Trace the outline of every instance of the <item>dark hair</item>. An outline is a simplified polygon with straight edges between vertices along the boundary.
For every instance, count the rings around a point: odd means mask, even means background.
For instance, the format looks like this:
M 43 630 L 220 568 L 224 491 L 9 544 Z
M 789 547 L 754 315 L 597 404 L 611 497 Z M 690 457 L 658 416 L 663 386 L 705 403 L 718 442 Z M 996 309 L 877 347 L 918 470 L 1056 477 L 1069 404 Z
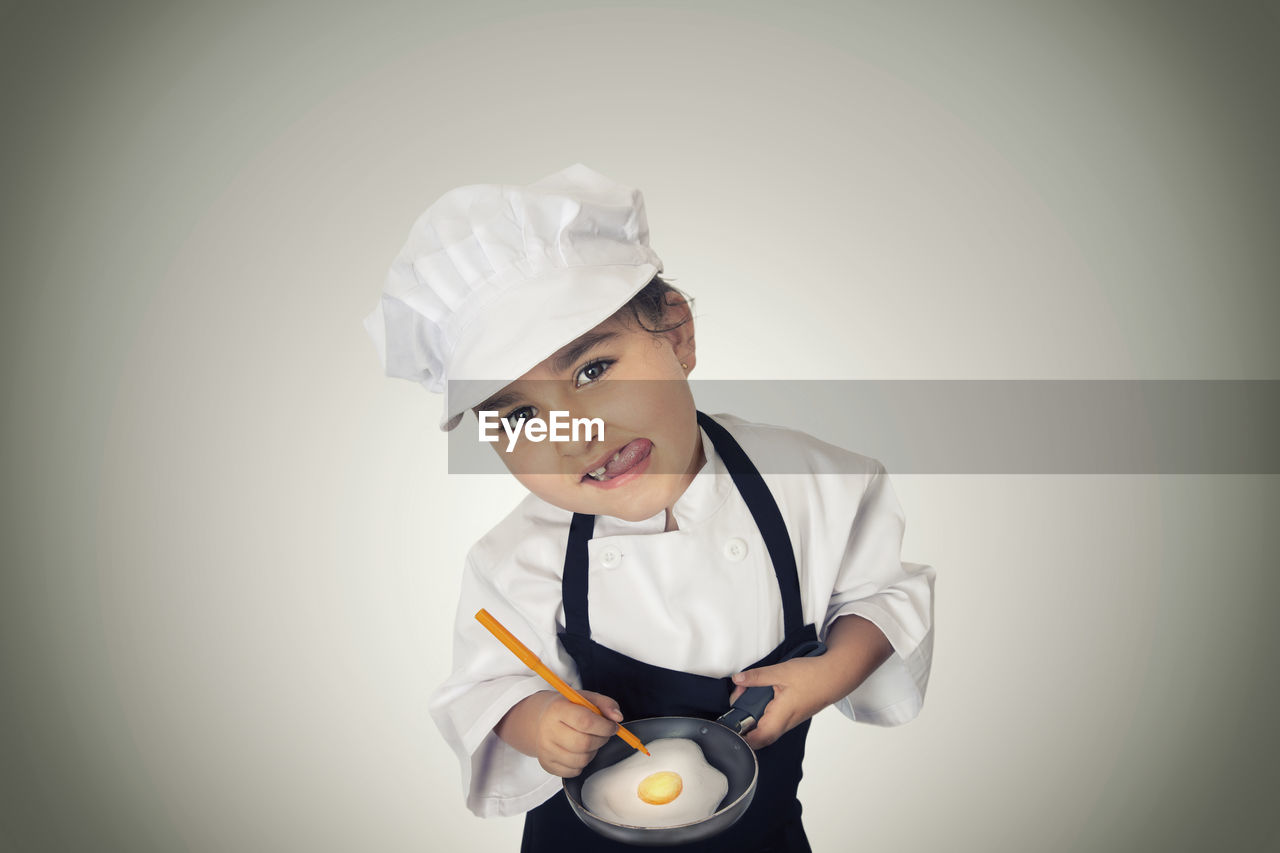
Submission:
M 628 313 L 640 328 L 651 333 L 658 334 L 670 331 L 683 325 L 691 319 L 691 314 L 679 322 L 669 326 L 662 326 L 668 304 L 667 299 L 668 294 L 674 294 L 682 301 L 692 306 L 692 299 L 656 274 L 650 281 L 613 315 L 614 319 L 625 321 Z

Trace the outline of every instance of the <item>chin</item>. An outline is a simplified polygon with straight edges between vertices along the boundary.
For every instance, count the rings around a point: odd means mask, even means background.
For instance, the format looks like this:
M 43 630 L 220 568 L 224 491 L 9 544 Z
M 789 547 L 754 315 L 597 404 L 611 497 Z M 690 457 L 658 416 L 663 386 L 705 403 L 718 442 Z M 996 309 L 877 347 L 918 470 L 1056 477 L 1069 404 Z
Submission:
M 651 499 L 640 502 L 616 501 L 592 501 L 588 503 L 587 507 L 578 511 L 585 514 L 604 515 L 620 519 L 629 522 L 639 522 L 644 521 L 665 510 L 667 505 L 663 501 Z
M 664 511 L 665 507 L 661 507 L 650 512 L 639 511 L 633 512 L 618 512 L 614 513 L 608 512 L 602 512 L 597 514 L 609 515 L 627 522 L 641 522 L 651 518 L 659 513 Z

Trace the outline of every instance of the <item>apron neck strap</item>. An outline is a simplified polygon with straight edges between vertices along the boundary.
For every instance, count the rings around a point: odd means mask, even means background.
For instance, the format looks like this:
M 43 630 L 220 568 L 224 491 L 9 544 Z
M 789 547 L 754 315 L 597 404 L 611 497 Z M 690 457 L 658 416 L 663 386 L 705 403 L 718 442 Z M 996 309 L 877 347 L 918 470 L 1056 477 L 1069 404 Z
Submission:
M 595 516 L 574 512 L 570 525 L 562 581 L 562 599 L 565 611 L 566 632 L 590 638 L 588 607 L 588 576 L 589 564 L 588 543 L 593 533 Z
M 779 508 L 758 470 L 726 429 L 700 410 L 697 414 L 698 423 L 710 438 L 750 511 L 763 538 L 772 561 L 783 605 L 785 636 L 791 636 L 804 625 L 797 565 L 790 537 Z

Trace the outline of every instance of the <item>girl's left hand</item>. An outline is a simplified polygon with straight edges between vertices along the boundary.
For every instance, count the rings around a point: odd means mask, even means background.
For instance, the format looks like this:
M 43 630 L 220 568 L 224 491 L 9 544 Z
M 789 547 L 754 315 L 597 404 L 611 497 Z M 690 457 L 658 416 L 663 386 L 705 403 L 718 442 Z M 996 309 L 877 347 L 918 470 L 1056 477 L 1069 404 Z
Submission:
M 849 694 L 891 655 L 892 648 L 885 636 L 873 623 L 857 615 L 845 614 L 833 623 L 826 638 L 827 651 L 821 656 L 794 658 L 778 664 L 747 670 L 733 676 L 735 686 L 730 702 L 735 701 L 748 686 L 773 686 L 774 695 L 757 724 L 744 738 L 756 751 L 771 744 L 788 731 L 811 717 L 820 710 Z
M 750 686 L 773 686 L 774 695 L 756 726 L 744 736 L 748 744 L 754 749 L 758 750 L 771 744 L 791 729 L 807 720 L 823 708 L 838 700 L 845 694 L 831 695 L 832 683 L 829 662 L 820 657 L 812 658 L 797 658 L 773 665 L 755 668 L 734 675 L 733 680 L 736 686 L 730 698 L 731 704 Z

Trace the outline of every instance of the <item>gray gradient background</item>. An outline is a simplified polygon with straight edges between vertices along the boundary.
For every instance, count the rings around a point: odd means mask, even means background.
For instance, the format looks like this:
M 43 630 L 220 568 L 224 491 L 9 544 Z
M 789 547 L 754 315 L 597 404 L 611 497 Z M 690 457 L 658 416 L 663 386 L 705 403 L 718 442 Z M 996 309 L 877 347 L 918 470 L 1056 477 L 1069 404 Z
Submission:
M 386 4 L 356 11 L 319 4 L 0 3 L 2 148 L 3 589 L 0 598 L 0 849 L 11 851 L 516 850 L 519 820 L 475 820 L 463 808 L 456 764 L 426 715 L 428 692 L 444 675 L 463 551 L 520 496 L 514 481 L 448 476 L 436 398 L 381 377 L 360 325 L 414 216 L 445 188 L 472 181 L 527 182 L 578 160 L 646 191 L 656 250 L 698 302 L 699 378 L 1277 378 L 1280 14 L 1275 3 L 841 4 L 674 3 Z M 933 476 L 895 478 L 910 523 L 904 556 L 939 567 L 936 668 L 923 716 L 903 729 L 874 730 L 824 712 L 815 722 L 802 794 L 816 850 L 1279 850 L 1276 625 L 1275 476 Z

